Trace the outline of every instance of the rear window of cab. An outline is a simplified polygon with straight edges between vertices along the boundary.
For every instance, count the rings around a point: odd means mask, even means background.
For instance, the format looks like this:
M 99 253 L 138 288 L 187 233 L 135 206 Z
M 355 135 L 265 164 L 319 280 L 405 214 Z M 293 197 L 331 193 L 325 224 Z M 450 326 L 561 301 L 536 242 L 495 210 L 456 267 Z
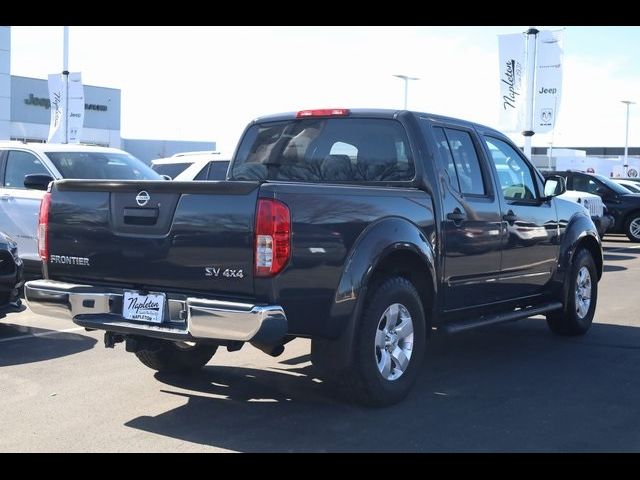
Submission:
M 350 183 L 411 181 L 415 175 L 414 163 L 404 128 L 398 121 L 390 119 L 344 118 L 305 118 L 299 119 L 255 124 L 248 129 L 241 142 L 230 177 L 236 180 L 272 180 L 314 182 L 345 182 Z

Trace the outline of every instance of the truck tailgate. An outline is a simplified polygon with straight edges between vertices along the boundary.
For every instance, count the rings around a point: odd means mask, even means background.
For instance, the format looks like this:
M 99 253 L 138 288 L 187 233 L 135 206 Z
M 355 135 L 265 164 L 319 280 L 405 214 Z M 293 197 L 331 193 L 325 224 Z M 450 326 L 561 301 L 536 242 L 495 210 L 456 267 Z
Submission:
M 201 291 L 237 295 L 253 294 L 253 240 L 254 220 L 259 184 L 254 182 L 93 181 L 63 180 L 53 183 L 49 224 L 49 249 L 48 276 L 52 279 L 70 279 L 131 285 L 137 288 Z

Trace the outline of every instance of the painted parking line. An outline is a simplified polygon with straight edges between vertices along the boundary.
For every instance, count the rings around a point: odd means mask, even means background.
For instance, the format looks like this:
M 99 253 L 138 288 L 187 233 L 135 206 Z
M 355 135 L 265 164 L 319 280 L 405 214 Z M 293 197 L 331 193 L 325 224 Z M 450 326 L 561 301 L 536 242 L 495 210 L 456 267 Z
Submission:
M 640 249 L 640 245 L 630 246 L 626 247 L 622 247 L 610 248 L 611 247 L 604 245 L 603 249 L 605 253 L 617 251 L 631 250 L 636 249 Z
M 66 333 L 74 332 L 84 330 L 84 327 L 77 327 L 61 330 L 56 330 L 23 335 L 0 339 L 0 343 L 12 341 L 16 341 L 31 338 L 42 337 L 59 334 Z

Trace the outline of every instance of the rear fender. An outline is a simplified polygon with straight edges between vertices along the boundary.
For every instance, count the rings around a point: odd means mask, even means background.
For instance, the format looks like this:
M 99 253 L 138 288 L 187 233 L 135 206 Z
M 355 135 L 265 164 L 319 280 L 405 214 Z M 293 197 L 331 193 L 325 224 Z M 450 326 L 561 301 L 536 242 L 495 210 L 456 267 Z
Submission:
M 381 220 L 369 226 L 360 236 L 348 256 L 330 312 L 328 331 L 330 347 L 335 352 L 331 356 L 335 362 L 334 368 L 350 364 L 353 340 L 358 319 L 362 311 L 370 281 L 378 265 L 389 255 L 400 250 L 414 253 L 419 257 L 431 280 L 431 284 L 436 288 L 436 280 L 433 242 L 435 238 L 430 242 L 416 225 L 400 217 L 389 217 Z

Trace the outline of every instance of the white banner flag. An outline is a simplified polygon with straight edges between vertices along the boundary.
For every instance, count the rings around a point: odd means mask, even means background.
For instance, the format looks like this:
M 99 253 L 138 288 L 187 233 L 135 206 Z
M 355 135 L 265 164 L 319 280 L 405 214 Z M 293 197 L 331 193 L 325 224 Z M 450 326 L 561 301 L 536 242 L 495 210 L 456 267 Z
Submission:
M 554 128 L 560 104 L 562 80 L 562 58 L 563 54 L 562 39 L 562 31 L 547 31 L 539 31 L 537 38 L 537 52 L 534 103 L 533 130 L 537 133 L 547 133 Z
M 68 108 L 69 112 L 68 117 L 68 123 L 67 127 L 68 131 L 68 143 L 79 143 L 83 125 L 84 115 L 84 107 L 85 103 L 84 98 L 84 92 L 80 72 L 73 72 L 69 74 L 68 95 L 69 95 L 68 104 Z
M 525 39 L 523 34 L 498 35 L 499 39 L 500 96 L 500 126 L 504 131 L 513 132 L 520 132 L 524 130 L 525 88 Z
M 68 93 L 69 97 L 67 103 L 63 75 L 61 74 L 50 74 L 48 77 L 49 95 L 51 107 L 50 127 L 48 143 L 79 143 L 84 119 L 84 92 L 81 80 L 81 74 L 78 72 L 73 72 L 69 74 L 68 82 Z M 68 134 L 65 136 L 65 116 L 67 121 L 66 126 Z M 68 111 L 64 110 L 68 102 Z
M 48 143 L 63 143 L 65 139 L 64 125 L 65 105 L 66 104 L 65 97 L 66 93 L 64 88 L 64 84 L 62 74 L 49 74 L 48 81 L 50 105 L 51 114 L 50 119 L 50 129 L 48 139 Z

